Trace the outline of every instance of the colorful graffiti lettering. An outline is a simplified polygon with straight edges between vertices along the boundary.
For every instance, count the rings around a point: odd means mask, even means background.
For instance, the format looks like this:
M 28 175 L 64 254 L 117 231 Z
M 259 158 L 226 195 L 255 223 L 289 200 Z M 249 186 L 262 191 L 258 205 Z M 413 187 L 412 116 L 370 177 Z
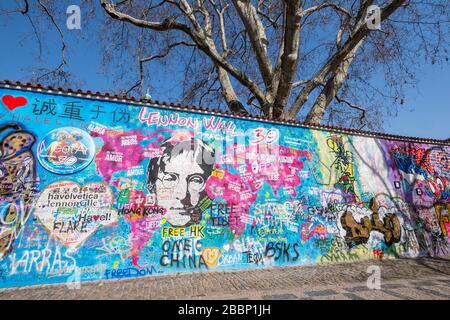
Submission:
M 31 205 L 36 192 L 37 173 L 35 167 L 35 157 L 31 150 L 32 147 L 35 142 L 35 138 L 32 133 L 22 130 L 21 126 L 15 123 L 8 123 L 0 127 L 0 134 L 7 133 L 0 141 L 0 249 L 0 260 L 13 250 L 13 243 L 18 237 L 21 231 L 28 219 L 32 208 Z M 10 99 L 6 99 L 8 108 L 13 104 Z
M 372 232 L 376 231 L 383 234 L 386 245 L 389 246 L 395 242 L 399 242 L 401 237 L 401 227 L 399 219 L 395 213 L 384 212 L 384 213 L 379 212 L 380 205 L 378 204 L 376 199 L 372 199 L 370 209 L 362 208 L 364 207 L 348 206 L 340 219 L 341 226 L 346 232 L 346 239 L 349 246 L 353 246 L 355 244 L 367 243 Z

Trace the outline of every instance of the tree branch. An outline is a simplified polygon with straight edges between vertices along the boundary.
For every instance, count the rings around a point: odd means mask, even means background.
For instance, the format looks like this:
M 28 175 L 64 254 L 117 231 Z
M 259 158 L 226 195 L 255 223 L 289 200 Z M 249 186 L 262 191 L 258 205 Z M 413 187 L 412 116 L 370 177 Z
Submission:
M 364 40 L 362 40 L 356 44 L 350 53 L 346 56 L 338 67 L 331 74 L 324 87 L 318 96 L 306 118 L 306 123 L 319 123 L 323 117 L 326 108 L 330 103 L 337 93 L 341 87 L 344 81 L 347 74 L 348 74 L 348 70 L 355 56 L 357 50 L 362 44 Z
M 331 8 L 335 10 L 337 12 L 344 14 L 350 19 L 352 18 L 352 14 L 346 9 L 334 3 L 328 2 L 305 9 L 301 12 L 301 16 L 303 17 L 317 11 L 321 10 L 325 8 Z
M 244 86 L 248 88 L 257 98 L 260 103 L 264 103 L 264 95 L 256 83 L 251 80 L 241 71 L 235 68 L 218 53 L 211 41 L 208 41 L 207 35 L 203 32 L 200 26 L 196 21 L 191 11 L 189 11 L 190 6 L 185 0 L 181 0 L 185 7 L 184 9 L 185 13 L 190 19 L 194 26 L 194 30 L 190 28 L 186 25 L 178 22 L 172 17 L 166 19 L 162 22 L 155 22 L 138 19 L 116 10 L 115 6 L 109 3 L 105 0 L 100 0 L 102 6 L 107 13 L 114 19 L 127 22 L 139 27 L 146 28 L 157 31 L 164 31 L 177 30 L 181 31 L 187 35 L 196 43 L 198 48 L 210 57 L 213 62 L 224 69 L 229 73 Z
M 65 59 L 65 53 L 66 45 L 63 32 L 62 31 L 56 22 L 55 18 L 53 16 L 49 11 L 47 7 L 43 4 L 41 0 L 38 0 L 39 5 L 44 9 L 44 11 L 50 19 L 53 25 L 54 25 L 58 32 L 60 36 L 62 44 L 61 53 L 61 62 L 59 66 L 54 70 L 47 73 L 37 78 L 38 81 L 48 75 L 52 73 L 55 73 L 64 67 L 67 63 Z
M 301 17 L 300 12 L 300 0 L 285 1 L 284 41 L 283 52 L 281 59 L 281 75 L 273 107 L 273 117 L 277 119 L 281 116 L 289 97 L 292 87 L 292 82 L 296 72 L 299 56 L 300 32 L 300 21 Z
M 365 2 L 358 14 L 358 20 L 356 22 L 355 28 L 351 35 L 341 49 L 337 51 L 307 83 L 294 102 L 288 112 L 282 115 L 284 119 L 294 119 L 297 113 L 307 100 L 310 94 L 320 83 L 324 81 L 327 75 L 332 75 L 329 79 L 334 79 L 334 74 L 344 61 L 354 54 L 355 48 L 360 46 L 364 38 L 368 35 L 370 31 L 365 23 L 365 16 L 368 2 Z M 320 122 L 327 105 L 318 104 L 316 102 L 309 114 L 309 121 Z M 388 17 L 406 1 L 404 0 L 394 0 L 382 10 L 381 17 L 381 21 L 384 21 Z M 325 94 L 325 90 L 330 93 L 334 91 L 329 88 L 325 88 L 321 93 Z M 330 97 L 327 97 L 324 102 L 331 102 Z
M 292 89 L 296 88 L 303 85 L 309 81 L 306 80 L 301 80 L 294 82 L 292 85 Z
M 251 1 L 239 0 L 233 0 L 233 3 L 242 21 L 249 36 L 253 51 L 256 57 L 261 75 L 266 88 L 270 86 L 272 79 L 272 65 L 268 56 L 267 49 L 268 43 L 263 24 L 262 24 L 255 7 L 252 5 Z
M 29 9 L 29 5 L 28 0 L 24 0 L 25 6 L 23 10 L 20 12 L 25 15 L 26 14 L 28 13 Z
M 184 41 L 180 41 L 180 42 L 173 43 L 167 46 L 166 51 L 163 53 L 155 55 L 150 56 L 139 60 L 139 80 L 127 91 L 126 92 L 127 95 L 132 91 L 139 86 L 140 86 L 142 91 L 144 81 L 144 69 L 143 67 L 144 63 L 149 62 L 156 59 L 160 59 L 166 57 L 170 52 L 173 48 L 181 45 L 188 46 L 196 46 L 196 44 L 194 43 L 189 43 Z
M 204 98 L 205 97 L 210 93 L 214 91 L 218 91 L 220 90 L 216 88 L 216 89 L 213 88 L 218 81 L 218 80 L 217 76 L 212 83 L 208 86 L 208 88 L 202 95 L 199 99 L 199 103 L 200 107 Z
M 337 95 L 334 96 L 336 97 L 334 97 L 338 103 L 343 103 L 350 107 L 351 108 L 355 109 L 361 112 L 361 115 L 359 119 L 361 126 L 359 129 L 361 129 L 365 126 L 364 122 L 366 119 L 366 110 L 346 100 L 341 98 Z
M 227 43 L 227 39 L 226 35 L 224 18 L 224 14 L 228 7 L 228 4 L 223 7 L 220 10 L 216 5 L 216 4 L 214 0 L 209 0 L 209 1 L 213 6 L 216 13 L 219 19 L 219 31 L 222 47 L 223 53 L 223 57 L 225 57 L 228 55 L 229 51 Z
M 33 29 L 33 31 L 35 35 L 38 42 L 39 53 L 39 57 L 41 57 L 42 53 L 42 45 L 40 37 L 36 27 L 34 23 L 29 14 L 29 5 L 28 0 L 24 0 L 25 6 L 21 13 L 26 16 L 30 23 Z

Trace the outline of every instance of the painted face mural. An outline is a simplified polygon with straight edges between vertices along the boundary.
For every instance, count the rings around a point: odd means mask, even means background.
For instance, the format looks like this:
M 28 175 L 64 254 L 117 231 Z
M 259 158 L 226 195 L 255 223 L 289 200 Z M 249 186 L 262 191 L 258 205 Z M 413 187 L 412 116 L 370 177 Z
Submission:
M 179 227 L 199 222 L 201 218 L 201 213 L 197 206 L 206 195 L 205 188 L 207 180 L 211 174 L 214 162 L 214 151 L 200 140 L 189 137 L 184 141 L 177 141 L 176 138 L 170 138 L 162 143 L 161 147 L 163 154 L 159 157 L 151 159 L 147 170 L 148 174 L 147 182 L 149 191 L 155 195 L 157 204 L 167 209 L 165 218 L 173 226 Z
M 438 256 L 449 254 L 450 170 L 450 145 L 438 141 L 434 144 L 351 135 L 343 132 L 323 130 L 150 105 L 146 106 L 103 99 L 44 92 L 0 85 L 0 287 L 5 287 L 74 281 L 103 280 L 187 271 L 206 271 L 306 264 L 318 264 L 427 255 Z

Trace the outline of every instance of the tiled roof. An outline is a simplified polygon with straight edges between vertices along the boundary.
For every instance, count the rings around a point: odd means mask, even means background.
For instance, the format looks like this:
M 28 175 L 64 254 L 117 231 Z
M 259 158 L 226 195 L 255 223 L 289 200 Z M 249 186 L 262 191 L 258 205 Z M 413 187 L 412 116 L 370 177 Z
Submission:
M 251 115 L 240 113 L 234 113 L 217 109 L 212 109 L 194 105 L 190 106 L 149 99 L 136 98 L 132 96 L 120 95 L 112 95 L 107 92 L 96 92 L 60 88 L 54 88 L 50 86 L 43 86 L 38 84 L 15 82 L 5 80 L 0 82 L 0 87 L 15 89 L 21 89 L 40 92 L 73 96 L 74 95 L 92 99 L 106 100 L 116 102 L 121 102 L 140 106 L 144 105 L 153 106 L 181 111 L 193 111 L 197 112 L 242 119 L 247 119 L 277 124 L 281 124 L 329 131 L 371 137 L 420 143 L 428 143 L 450 145 L 450 138 L 445 140 L 396 135 L 379 132 L 353 129 L 341 127 L 319 124 L 306 124 L 293 120 L 270 120 L 263 116 Z

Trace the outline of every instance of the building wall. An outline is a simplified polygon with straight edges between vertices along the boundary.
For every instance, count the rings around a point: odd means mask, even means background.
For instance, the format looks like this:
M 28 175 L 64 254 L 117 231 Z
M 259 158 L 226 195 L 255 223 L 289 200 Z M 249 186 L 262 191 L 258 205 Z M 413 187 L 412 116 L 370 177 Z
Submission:
M 180 272 L 214 271 L 275 266 L 336 263 L 372 259 L 393 259 L 397 257 L 439 256 L 449 254 L 450 168 L 450 146 L 424 144 L 355 136 L 327 131 L 205 114 L 123 104 L 73 96 L 0 88 L 0 212 L 0 287 L 98 280 Z

